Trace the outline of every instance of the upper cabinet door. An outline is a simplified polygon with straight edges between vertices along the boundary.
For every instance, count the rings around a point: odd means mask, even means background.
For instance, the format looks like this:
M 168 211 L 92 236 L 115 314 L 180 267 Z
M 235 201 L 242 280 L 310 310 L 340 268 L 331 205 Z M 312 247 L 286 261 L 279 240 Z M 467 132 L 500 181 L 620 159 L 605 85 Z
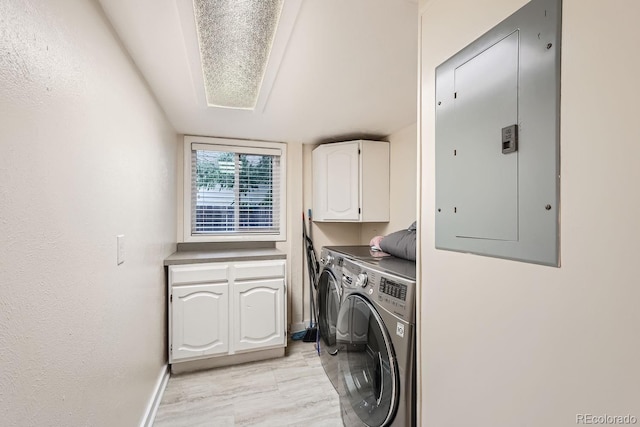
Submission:
M 358 221 L 360 217 L 360 201 L 359 142 L 324 144 L 313 150 L 313 167 L 314 181 L 313 196 L 314 200 L 313 207 L 313 215 L 315 220 L 322 221 Z
M 201 357 L 227 353 L 229 349 L 228 336 L 228 309 L 229 305 L 228 290 L 228 284 L 226 283 L 177 286 L 172 288 L 171 319 L 172 344 L 171 353 L 171 362 L 181 359 Z
M 324 144 L 313 149 L 313 217 L 314 221 L 339 222 L 389 222 L 390 165 L 389 160 L 389 143 L 380 141 L 356 140 L 347 142 Z

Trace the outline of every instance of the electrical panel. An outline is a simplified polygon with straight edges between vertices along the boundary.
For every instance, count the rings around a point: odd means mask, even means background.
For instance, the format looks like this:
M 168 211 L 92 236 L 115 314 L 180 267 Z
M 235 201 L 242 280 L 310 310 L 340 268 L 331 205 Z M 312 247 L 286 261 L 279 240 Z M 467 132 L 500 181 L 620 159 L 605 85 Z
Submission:
M 479 254 L 555 266 L 559 266 L 559 149 L 561 0 L 533 0 L 441 65 L 436 68 L 436 225 L 435 233 L 436 248 Z

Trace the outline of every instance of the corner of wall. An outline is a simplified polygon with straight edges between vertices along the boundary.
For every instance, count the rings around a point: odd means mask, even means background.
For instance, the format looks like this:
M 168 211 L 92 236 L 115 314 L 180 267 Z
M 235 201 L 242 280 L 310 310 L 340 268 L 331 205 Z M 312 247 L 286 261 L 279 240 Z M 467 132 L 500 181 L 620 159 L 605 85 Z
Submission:
M 177 224 L 176 229 L 176 242 L 184 242 L 184 212 L 182 204 L 184 199 L 184 152 L 183 148 L 184 134 L 178 134 L 176 138 L 176 200 L 177 202 L 175 207 L 176 211 Z

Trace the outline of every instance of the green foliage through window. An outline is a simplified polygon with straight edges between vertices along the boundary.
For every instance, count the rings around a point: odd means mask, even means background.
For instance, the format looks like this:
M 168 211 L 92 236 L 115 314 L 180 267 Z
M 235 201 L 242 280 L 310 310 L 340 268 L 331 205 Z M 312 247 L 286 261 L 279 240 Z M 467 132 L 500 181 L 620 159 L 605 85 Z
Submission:
M 251 154 L 244 154 L 221 151 L 198 150 L 193 152 L 195 160 L 194 190 L 195 212 L 194 232 L 236 232 L 240 229 L 258 231 L 271 231 L 274 226 L 274 190 L 278 189 L 278 183 L 274 182 L 274 170 L 279 160 L 279 156 Z

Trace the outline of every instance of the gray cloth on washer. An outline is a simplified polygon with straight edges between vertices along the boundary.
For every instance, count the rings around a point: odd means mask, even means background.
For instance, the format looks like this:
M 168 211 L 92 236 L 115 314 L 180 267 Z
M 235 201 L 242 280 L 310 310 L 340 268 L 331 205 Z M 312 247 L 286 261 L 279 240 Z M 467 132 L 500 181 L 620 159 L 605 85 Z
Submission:
M 416 222 L 414 222 L 408 229 L 402 230 L 389 234 L 382 239 L 380 243 L 380 249 L 389 254 L 397 257 L 414 261 L 416 260 Z

